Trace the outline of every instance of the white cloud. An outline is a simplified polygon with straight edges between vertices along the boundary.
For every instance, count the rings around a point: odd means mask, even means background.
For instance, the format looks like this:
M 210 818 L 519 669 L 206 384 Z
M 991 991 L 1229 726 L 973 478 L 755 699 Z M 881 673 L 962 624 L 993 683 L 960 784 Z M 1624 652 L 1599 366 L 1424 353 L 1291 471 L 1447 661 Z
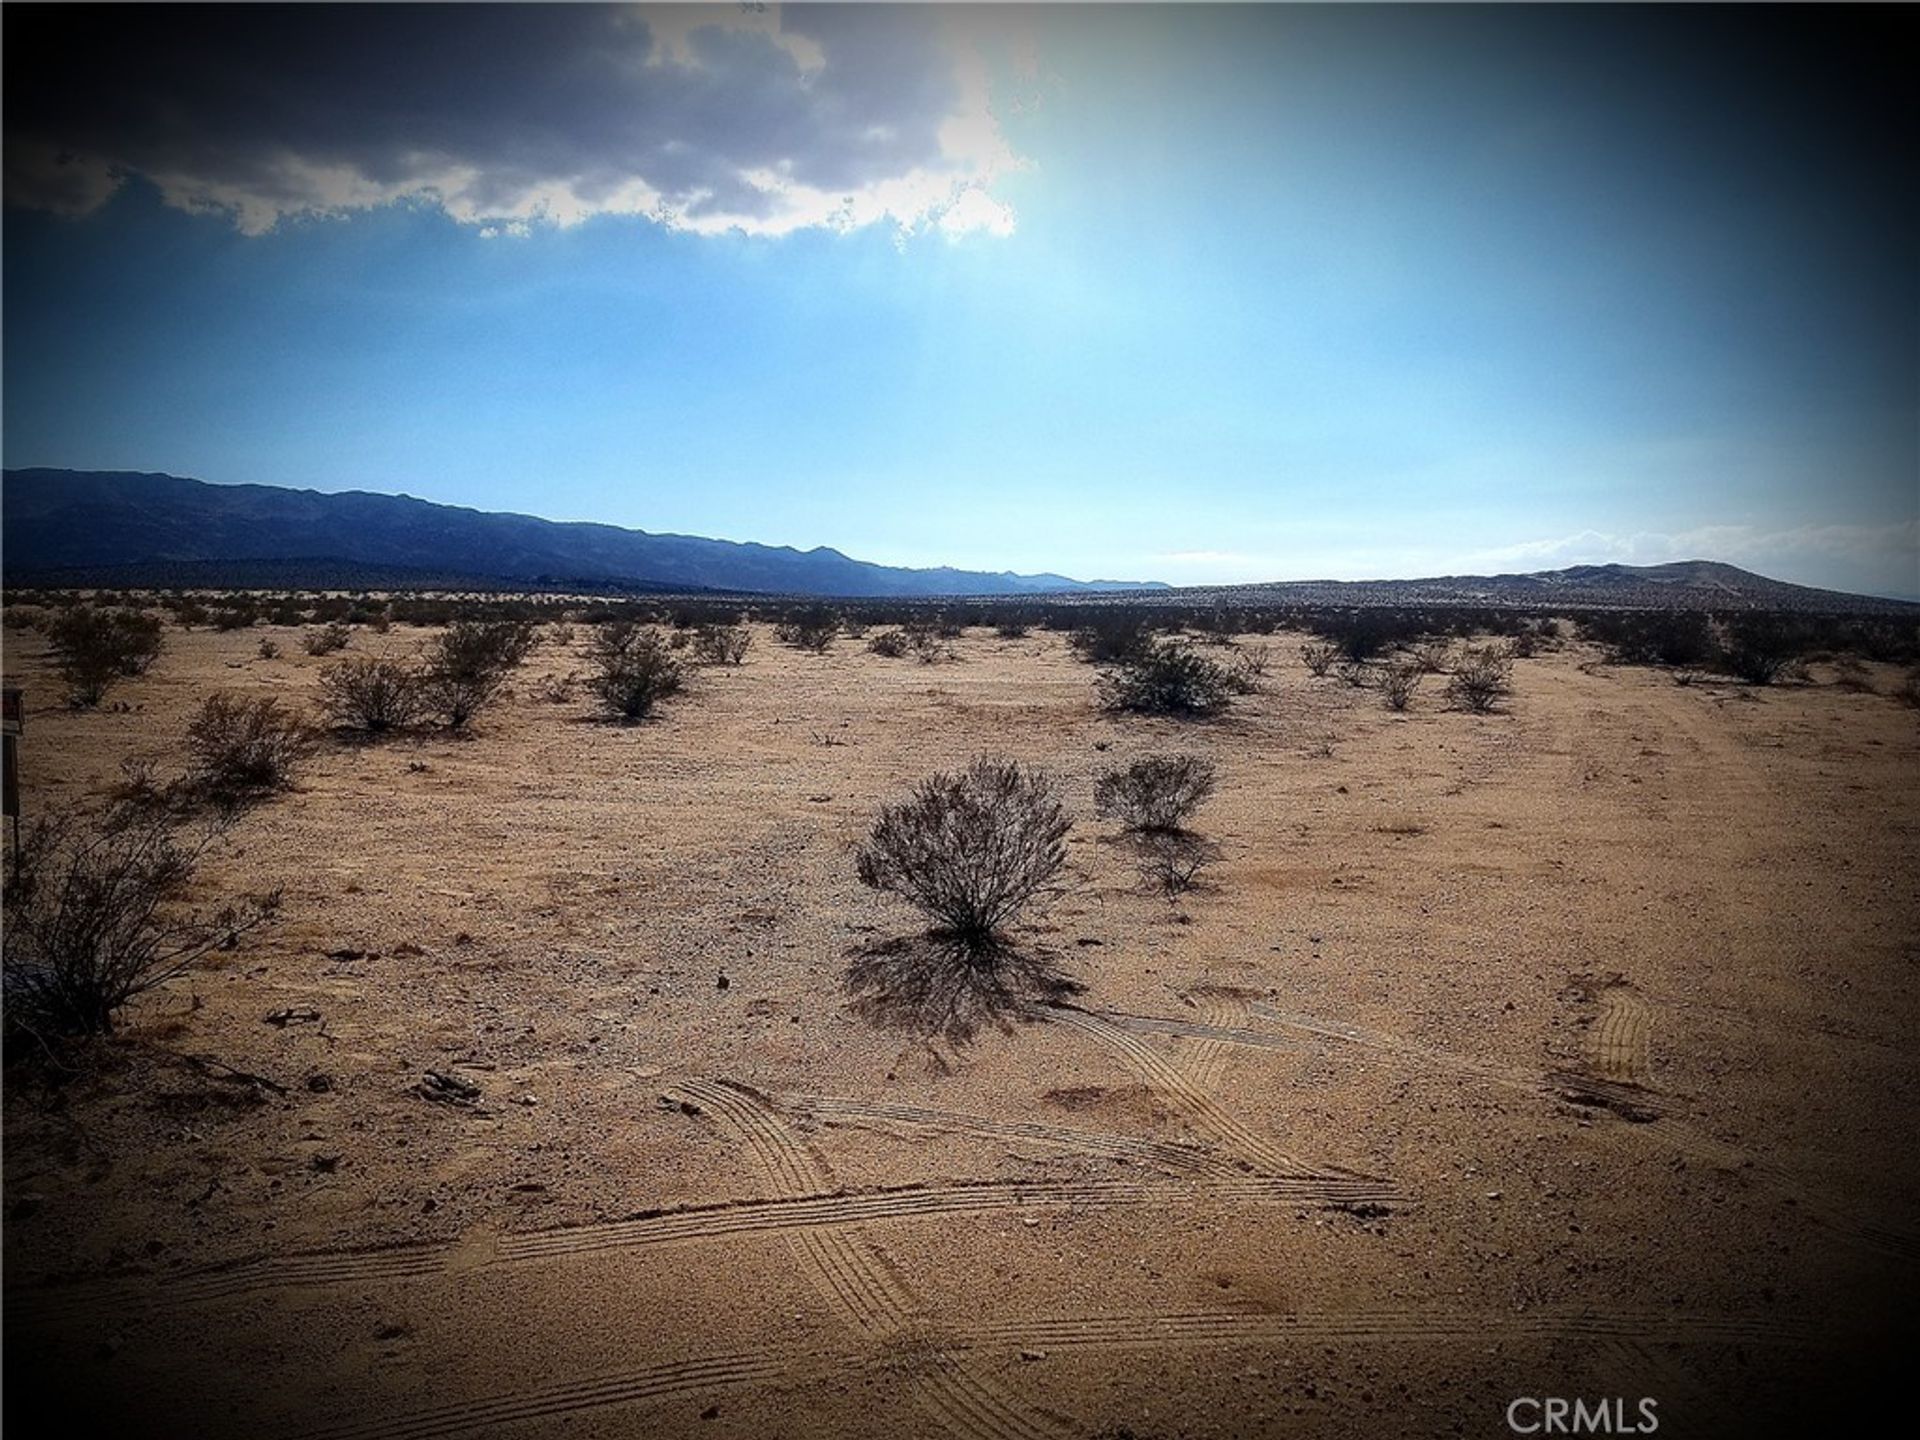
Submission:
M 93 212 L 135 175 L 152 183 L 170 206 L 227 215 L 244 234 L 263 234 L 290 217 L 338 216 L 403 201 L 433 205 L 491 238 L 608 215 L 638 216 L 675 231 L 765 236 L 890 224 L 903 232 L 1012 234 L 1016 217 L 992 186 L 1022 164 L 1002 134 L 974 20 L 963 28 L 941 11 L 902 7 L 547 6 L 222 8 L 188 28 L 164 7 L 121 14 L 110 29 L 79 14 L 46 14 L 19 31 L 8 106 L 7 200 L 72 216 Z

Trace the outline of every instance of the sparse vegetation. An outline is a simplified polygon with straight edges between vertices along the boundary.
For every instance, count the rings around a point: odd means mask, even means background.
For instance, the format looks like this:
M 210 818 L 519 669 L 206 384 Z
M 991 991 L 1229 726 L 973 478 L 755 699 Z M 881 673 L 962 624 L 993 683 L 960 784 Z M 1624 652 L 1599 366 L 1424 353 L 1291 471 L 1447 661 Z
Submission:
M 1162 830 L 1145 833 L 1138 837 L 1138 863 L 1143 882 L 1171 900 L 1195 887 L 1203 871 L 1218 861 L 1220 854 L 1218 845 L 1204 837 L 1181 831 Z
M 500 694 L 511 671 L 523 662 L 535 641 L 531 622 L 514 620 L 456 620 L 428 645 L 419 684 L 422 708 L 438 715 L 450 729 L 459 730 Z
M 1409 658 L 1394 661 L 1384 666 L 1381 671 L 1379 683 L 1384 703 L 1389 710 L 1401 713 L 1408 708 L 1426 671 L 1422 662 L 1416 659 Z
M 97 705 L 117 679 L 143 674 L 162 651 L 161 620 L 132 609 L 111 609 L 92 606 L 71 606 L 48 619 L 43 627 L 56 657 L 62 679 L 67 683 L 70 701 L 77 706 Z
M 868 652 L 887 658 L 904 658 L 911 646 L 910 638 L 904 630 L 894 628 L 876 632 L 867 639 Z
M 1338 647 L 1327 641 L 1314 641 L 1301 645 L 1300 655 L 1311 676 L 1318 678 L 1327 678 L 1340 654 Z
M 377 736 L 404 728 L 419 718 L 423 701 L 420 673 L 398 660 L 357 656 L 334 663 L 320 673 L 321 711 L 339 728 Z
M 695 657 L 702 664 L 738 666 L 742 664 L 751 644 L 751 633 L 742 625 L 703 624 L 696 629 L 693 648 Z
M 340 622 L 333 622 L 304 632 L 302 642 L 307 654 L 320 657 L 335 653 L 345 648 L 353 638 L 350 626 Z
M 189 784 L 194 790 L 216 799 L 236 799 L 288 786 L 315 746 L 311 727 L 272 697 L 246 699 L 218 692 L 205 701 L 187 730 L 186 743 L 190 759 Z
M 1064 837 L 1072 826 L 1046 773 L 1014 762 L 981 757 L 959 773 L 937 773 L 921 783 L 907 800 L 886 806 L 857 854 L 857 872 L 863 884 L 899 896 L 935 920 L 936 932 L 985 958 L 1003 941 L 1005 928 L 1059 873 L 1065 863 Z
M 1100 685 L 1103 705 L 1111 711 L 1191 717 L 1213 716 L 1226 708 L 1234 687 L 1225 668 L 1181 643 L 1172 641 L 1150 641 L 1102 677 Z
M 66 813 L 29 826 L 16 857 L 9 859 L 4 890 L 5 927 L 4 986 L 8 1027 L 41 1037 L 108 1035 L 129 1001 L 181 974 L 215 946 L 228 945 L 269 918 L 278 905 L 277 893 L 253 897 L 206 916 L 186 909 L 181 901 L 202 852 L 218 829 L 209 829 L 197 845 L 181 845 L 169 816 L 154 807 L 123 806 L 91 819 Z
M 1505 649 L 1497 644 L 1467 648 L 1457 662 L 1446 688 L 1448 700 L 1455 705 L 1474 713 L 1488 713 L 1511 692 L 1511 661 Z
M 818 654 L 823 653 L 831 647 L 839 629 L 838 616 L 825 606 L 812 606 L 800 612 L 776 627 L 776 638 L 783 643 Z
M 607 713 L 629 721 L 648 717 L 659 702 L 681 691 L 685 673 L 658 631 L 631 620 L 617 620 L 601 625 L 589 641 L 588 658 L 595 670 L 589 684 Z
M 1126 766 L 1107 770 L 1096 781 L 1094 791 L 1096 814 L 1103 818 L 1117 819 L 1130 831 L 1157 833 L 1181 831 L 1196 810 L 1212 795 L 1218 782 L 1214 762 L 1194 754 L 1149 755 Z

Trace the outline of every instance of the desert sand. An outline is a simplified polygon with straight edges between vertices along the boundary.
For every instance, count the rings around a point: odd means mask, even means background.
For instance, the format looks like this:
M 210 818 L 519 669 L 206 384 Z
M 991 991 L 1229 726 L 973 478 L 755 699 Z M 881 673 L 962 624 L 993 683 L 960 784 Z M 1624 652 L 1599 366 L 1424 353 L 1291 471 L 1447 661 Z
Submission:
M 1517 664 L 1513 699 L 1490 717 L 1445 710 L 1431 680 L 1405 716 L 1334 680 L 1310 680 L 1283 634 L 1265 688 L 1209 724 L 1105 716 L 1062 636 L 967 633 L 946 665 L 782 648 L 762 626 L 744 667 L 705 670 L 652 721 L 622 728 L 537 693 L 541 676 L 583 669 L 584 626 L 568 648 L 545 642 L 471 736 L 325 744 L 294 790 L 248 810 L 201 871 L 206 896 L 284 886 L 281 920 L 135 1006 L 125 1033 L 62 1086 L 8 1085 L 5 1153 L 7 1385 L 155 1435 L 236 1436 L 1162 1437 L 1503 1435 L 1516 1397 L 1654 1398 L 1662 1435 L 1748 1434 L 1817 1408 L 1901 1312 L 1920 1256 L 1913 1122 L 1920 1099 L 1920 724 L 1890 697 L 1814 682 L 1758 690 L 1612 666 L 1577 641 Z M 1070 884 L 1021 931 L 1023 943 L 1084 986 L 1069 1006 L 1034 1006 L 957 1043 L 856 1014 L 842 979 L 852 957 L 923 922 L 857 882 L 850 854 L 881 804 L 924 775 L 987 751 L 1048 767 L 1076 812 Z M 29 815 L 106 793 L 132 754 L 175 767 L 191 710 L 215 688 L 310 703 L 319 667 L 291 631 L 169 632 L 167 653 L 96 712 L 66 710 L 37 636 L 6 633 L 7 678 L 29 687 L 23 766 Z M 1206 885 L 1171 902 L 1146 890 L 1090 792 L 1102 767 L 1169 748 L 1212 756 L 1223 782 L 1197 823 L 1224 850 Z M 480 1087 L 474 1105 L 435 1104 L 417 1089 L 429 1069 Z M 426 633 L 396 629 L 348 653 L 403 652 Z

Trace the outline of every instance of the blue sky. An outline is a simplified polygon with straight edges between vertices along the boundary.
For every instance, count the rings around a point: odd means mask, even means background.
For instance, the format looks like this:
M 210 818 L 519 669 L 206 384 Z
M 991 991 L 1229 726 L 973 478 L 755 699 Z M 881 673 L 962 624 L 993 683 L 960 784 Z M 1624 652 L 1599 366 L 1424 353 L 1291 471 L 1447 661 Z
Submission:
M 309 12 L 298 35 L 234 15 L 211 39 L 156 30 L 81 47 L 8 20 L 5 463 L 160 470 L 216 481 L 399 491 L 451 503 L 799 546 L 829 544 L 867 560 L 1194 582 L 1444 573 L 1707 556 L 1813 584 L 1920 596 L 1920 348 L 1911 149 L 1883 17 L 1636 10 L 1301 9 L 825 10 L 470 15 L 436 6 L 396 27 L 365 7 Z M 50 57 L 77 52 L 96 69 L 76 79 Z

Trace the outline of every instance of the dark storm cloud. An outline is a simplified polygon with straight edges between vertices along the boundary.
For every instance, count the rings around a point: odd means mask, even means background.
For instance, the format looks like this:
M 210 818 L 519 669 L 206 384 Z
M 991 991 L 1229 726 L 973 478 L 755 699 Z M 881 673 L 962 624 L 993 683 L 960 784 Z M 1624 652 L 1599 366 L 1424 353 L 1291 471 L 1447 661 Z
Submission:
M 809 225 L 957 223 L 955 217 L 989 217 L 985 228 L 1004 228 L 1011 217 L 981 192 L 1011 160 L 991 119 L 977 62 L 940 13 L 909 9 L 757 11 L 739 6 L 664 9 L 562 5 L 34 7 L 7 11 L 6 201 L 76 215 L 100 206 L 131 176 L 143 177 L 180 208 L 226 211 L 247 232 L 265 231 L 287 214 L 334 213 L 402 199 L 424 199 L 474 223 L 572 222 L 600 212 L 640 214 L 679 228 L 779 233 Z

